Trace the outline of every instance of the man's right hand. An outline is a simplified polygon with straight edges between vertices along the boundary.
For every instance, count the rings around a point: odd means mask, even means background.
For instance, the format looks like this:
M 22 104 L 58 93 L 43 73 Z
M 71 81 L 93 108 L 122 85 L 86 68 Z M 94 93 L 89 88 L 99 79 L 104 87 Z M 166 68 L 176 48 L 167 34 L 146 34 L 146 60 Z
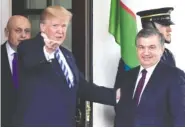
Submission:
M 46 50 L 48 53 L 52 53 L 59 47 L 61 43 L 58 41 L 50 40 L 47 36 L 46 34 L 42 33 L 41 34 L 42 38 L 43 37 L 45 44 L 45 46 L 44 46 Z

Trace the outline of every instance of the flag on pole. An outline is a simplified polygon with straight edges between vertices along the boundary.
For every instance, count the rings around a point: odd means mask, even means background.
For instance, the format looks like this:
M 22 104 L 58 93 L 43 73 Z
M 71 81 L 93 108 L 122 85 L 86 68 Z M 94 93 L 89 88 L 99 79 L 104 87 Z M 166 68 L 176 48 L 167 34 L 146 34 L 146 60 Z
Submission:
M 109 31 L 114 37 L 116 42 L 120 45 L 121 49 L 121 57 L 125 64 L 126 70 L 137 66 L 139 65 L 137 56 L 136 52 L 135 39 L 137 33 L 136 16 L 134 12 L 133 13 L 132 8 L 129 8 L 132 0 L 111 0 L 110 16 L 109 23 Z

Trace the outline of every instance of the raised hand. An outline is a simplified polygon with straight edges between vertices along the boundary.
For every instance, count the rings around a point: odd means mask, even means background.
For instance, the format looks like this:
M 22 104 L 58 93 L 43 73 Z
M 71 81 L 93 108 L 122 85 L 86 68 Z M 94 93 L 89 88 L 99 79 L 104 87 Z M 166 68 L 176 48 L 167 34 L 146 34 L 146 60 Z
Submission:
M 59 41 L 57 41 L 49 39 L 45 33 L 41 33 L 42 38 L 43 37 L 45 44 L 45 46 L 43 47 L 45 47 L 47 52 L 52 53 L 53 52 L 60 46 L 61 42 Z

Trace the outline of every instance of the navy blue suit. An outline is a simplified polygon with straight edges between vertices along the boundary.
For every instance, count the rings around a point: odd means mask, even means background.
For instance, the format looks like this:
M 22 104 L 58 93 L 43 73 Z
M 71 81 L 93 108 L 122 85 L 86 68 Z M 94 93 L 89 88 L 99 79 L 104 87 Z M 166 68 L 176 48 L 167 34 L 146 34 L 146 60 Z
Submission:
M 67 84 L 66 80 L 57 60 L 53 58 L 52 62 L 46 61 L 43 50 L 44 42 L 42 37 L 38 34 L 35 38 L 22 42 L 18 47 L 18 53 L 20 64 L 22 71 L 20 92 L 19 103 L 17 111 L 14 117 L 14 123 L 18 126 L 48 126 L 52 127 L 55 126 L 75 126 L 75 120 L 76 102 L 77 96 L 86 100 L 98 102 L 111 105 L 115 105 L 115 93 L 112 89 L 108 89 L 103 87 L 99 87 L 93 84 L 88 83 L 81 75 L 75 63 L 72 53 L 66 49 L 60 46 L 60 49 L 64 55 L 66 60 L 72 71 L 73 75 L 75 79 L 75 83 L 74 87 L 70 88 Z
M 121 98 L 115 109 L 116 111 L 115 126 L 137 127 L 138 126 L 146 127 L 144 126 L 155 126 L 155 127 L 159 126 L 161 127 L 166 126 L 170 127 L 175 126 L 185 126 L 185 76 L 184 72 L 177 68 L 165 64 L 161 62 L 159 62 L 150 78 L 142 95 L 141 100 L 138 107 L 133 99 L 132 99 L 135 86 L 140 67 L 134 68 L 122 74 L 122 78 L 127 78 L 127 80 L 120 79 L 117 83 L 120 88 L 121 86 Z
M 176 66 L 176 63 L 174 57 L 172 53 L 169 49 L 165 48 L 164 52 L 161 58 L 161 61 L 164 63 L 174 67 Z M 118 86 L 117 81 L 119 81 L 119 79 L 123 79 L 120 74 L 124 74 L 122 73 L 126 72 L 124 68 L 125 64 L 122 58 L 121 57 L 119 61 L 118 68 L 116 78 L 114 88 L 116 88 L 116 89 L 120 87 L 118 87 L 119 85 Z

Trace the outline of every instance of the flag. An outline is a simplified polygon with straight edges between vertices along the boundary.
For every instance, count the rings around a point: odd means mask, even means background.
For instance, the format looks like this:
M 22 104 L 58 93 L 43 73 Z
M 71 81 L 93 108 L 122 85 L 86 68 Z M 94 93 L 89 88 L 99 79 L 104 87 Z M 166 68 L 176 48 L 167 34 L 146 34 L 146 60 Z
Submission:
M 111 0 L 110 14 L 109 23 L 109 31 L 114 37 L 116 42 L 120 45 L 121 49 L 121 57 L 125 64 L 126 70 L 137 66 L 139 65 L 137 56 L 136 52 L 135 39 L 137 33 L 136 16 L 134 12 L 132 10 L 129 5 L 129 3 L 130 5 L 132 0 Z

